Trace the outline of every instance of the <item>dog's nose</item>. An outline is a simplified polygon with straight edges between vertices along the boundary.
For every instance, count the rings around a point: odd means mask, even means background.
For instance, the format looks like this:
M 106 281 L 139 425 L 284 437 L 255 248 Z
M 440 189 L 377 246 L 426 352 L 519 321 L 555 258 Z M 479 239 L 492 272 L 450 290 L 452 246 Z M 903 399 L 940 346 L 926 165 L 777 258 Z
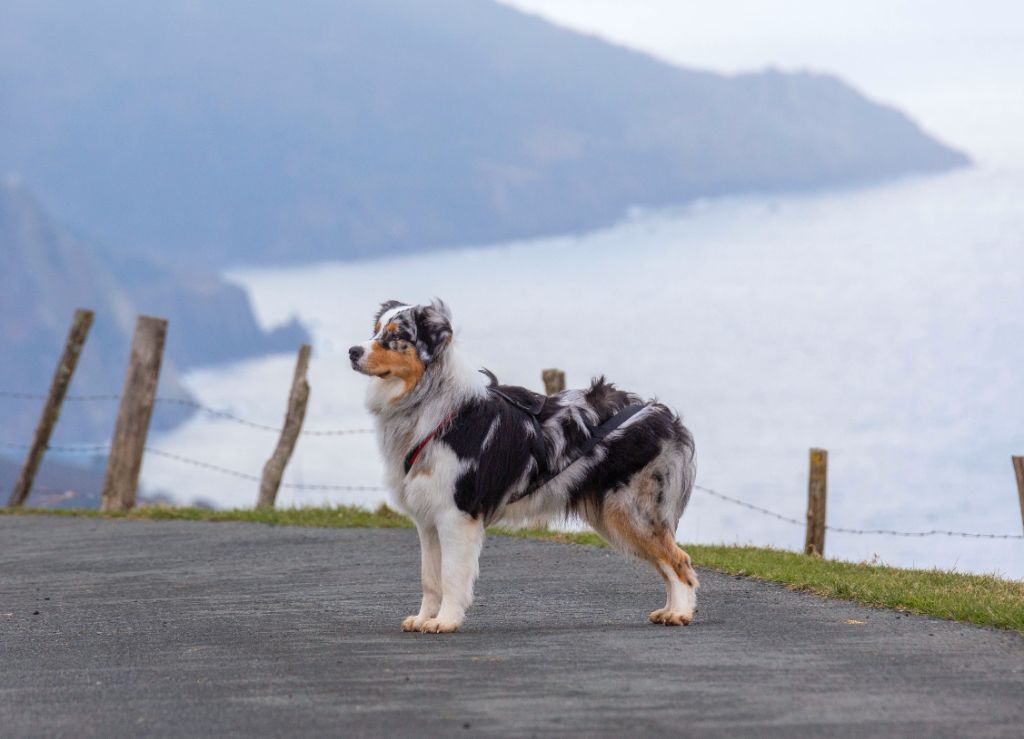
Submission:
M 363 347 L 357 345 L 350 348 L 349 353 L 350 361 L 355 362 L 361 358 L 365 351 Z

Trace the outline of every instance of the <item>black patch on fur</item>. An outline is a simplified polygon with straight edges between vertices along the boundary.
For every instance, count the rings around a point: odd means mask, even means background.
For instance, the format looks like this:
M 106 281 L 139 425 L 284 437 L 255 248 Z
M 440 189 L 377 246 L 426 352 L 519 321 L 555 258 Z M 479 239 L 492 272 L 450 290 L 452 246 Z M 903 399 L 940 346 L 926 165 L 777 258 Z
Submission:
M 481 516 L 488 520 L 501 505 L 528 468 L 533 466 L 530 438 L 523 430 L 523 413 L 503 400 L 492 396 L 464 407 L 442 440 L 455 452 L 460 461 L 475 461 L 473 465 L 459 477 L 456 483 L 455 501 L 458 508 L 476 517 Z M 498 428 L 487 448 L 483 449 L 483 442 L 496 418 L 500 419 Z
M 603 443 L 607 453 L 602 462 L 593 467 L 571 492 L 571 500 L 575 504 L 585 497 L 593 499 L 595 503 L 601 504 L 605 495 L 629 483 L 633 476 L 654 459 L 660 451 L 664 440 L 673 438 L 672 415 L 664 406 L 655 404 L 652 410 L 637 422 L 624 429 L 619 437 Z
M 626 484 L 659 454 L 666 442 L 677 442 L 693 452 L 692 439 L 675 414 L 664 405 L 643 401 L 636 395 L 619 390 L 602 378 L 595 380 L 579 402 L 579 394 L 572 400 L 567 393 L 546 397 L 517 386 L 499 385 L 492 374 L 488 373 L 493 387 L 509 399 L 492 394 L 465 406 L 441 441 L 451 447 L 460 460 L 472 463 L 456 482 L 455 502 L 460 509 L 474 516 L 482 516 L 487 520 L 515 494 L 531 488 L 541 479 L 541 469 L 546 466 L 555 475 L 580 459 L 595 429 L 628 405 L 639 404 L 651 406 L 638 419 L 614 433 L 610 441 L 602 441 L 590 455 L 606 450 L 605 456 L 569 492 L 569 507 L 574 510 L 584 503 L 600 507 L 605 497 Z M 548 453 L 545 466 L 536 464 L 533 416 L 540 423 Z M 565 447 L 561 454 L 554 455 L 554 435 L 564 437 Z M 486 449 L 482 445 L 496 418 L 501 419 Z M 544 495 L 544 487 L 531 494 Z M 582 419 L 582 424 L 575 421 L 574 416 Z
M 395 300 L 389 300 L 382 303 L 374 317 L 374 332 L 376 332 L 376 324 L 387 311 L 405 304 L 401 301 Z
M 405 349 L 405 344 L 413 344 L 416 339 L 416 325 L 411 316 L 412 310 L 401 312 L 391 320 L 387 326 L 381 326 L 378 342 L 384 349 L 397 350 Z M 382 304 L 375 317 L 375 327 L 385 313 L 394 308 L 404 305 L 401 301 L 389 300 Z M 388 329 L 393 323 L 393 328 Z
M 385 349 L 400 350 L 407 344 L 414 345 L 423 364 L 429 364 L 447 348 L 453 335 L 450 320 L 450 311 L 444 302 L 436 299 L 428 305 L 415 306 L 394 316 L 388 325 L 395 324 L 389 331 L 387 326 L 380 326 L 381 334 L 377 340 Z M 392 309 L 406 304 L 396 300 L 390 300 L 381 304 L 376 314 L 374 327 L 376 332 L 377 325 L 385 313 Z
M 426 363 L 432 362 L 449 344 L 453 334 L 450 319 L 450 314 L 446 305 L 441 300 L 435 300 L 429 305 L 417 307 L 412 311 L 416 328 L 416 337 L 415 341 L 420 358 Z

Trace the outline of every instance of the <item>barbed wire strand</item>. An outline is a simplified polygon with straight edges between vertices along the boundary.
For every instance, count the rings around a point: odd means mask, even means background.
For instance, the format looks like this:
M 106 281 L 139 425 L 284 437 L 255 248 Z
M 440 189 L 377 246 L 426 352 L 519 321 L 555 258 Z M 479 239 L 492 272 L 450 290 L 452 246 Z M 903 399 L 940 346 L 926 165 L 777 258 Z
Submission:
M 233 422 L 240 425 L 266 432 L 281 433 L 282 429 L 276 426 L 256 422 L 242 418 L 227 411 L 210 407 L 190 399 L 157 397 L 155 403 L 187 407 L 202 411 L 212 416 Z M 301 430 L 300 435 L 326 437 L 376 433 L 374 429 L 366 428 L 349 428 L 345 429 L 317 429 Z M 115 394 L 94 394 L 92 395 L 68 395 L 63 399 L 67 402 L 119 401 L 122 396 Z M 0 391 L 0 398 L 27 400 L 45 400 L 48 396 L 40 394 L 11 391 Z
M 109 444 L 97 444 L 93 445 L 48 445 L 46 449 L 53 452 L 69 454 L 86 453 L 93 453 L 105 451 L 109 450 Z M 28 450 L 32 445 L 7 442 L 0 442 L 0 447 L 21 450 Z
M 718 492 L 700 485 L 693 485 L 695 489 L 736 505 L 749 509 L 791 524 L 803 526 L 807 522 L 785 516 L 769 510 L 746 502 Z
M 1024 535 L 979 533 L 942 530 L 934 530 L 913 532 L 884 529 L 857 529 L 827 525 L 825 530 L 841 533 L 860 535 L 885 535 L 905 537 L 921 537 L 942 535 L 952 537 L 1016 540 L 1024 540 Z M 693 488 L 717 498 L 772 517 L 794 525 L 805 526 L 806 522 L 777 513 L 718 492 L 709 488 L 696 484 Z
M 281 434 L 282 428 L 270 425 L 254 422 L 237 416 L 229 412 L 213 408 L 188 399 L 168 398 L 157 397 L 155 402 L 171 405 L 190 407 L 204 412 L 210 415 L 230 421 L 251 428 Z M 370 434 L 375 433 L 374 429 L 366 428 L 347 428 L 349 429 L 302 430 L 299 434 L 307 436 L 339 436 L 357 434 Z
M 262 479 L 258 476 L 234 470 L 151 447 L 147 446 L 143 449 L 148 453 L 184 464 L 259 483 Z M 382 492 L 386 489 L 378 486 L 312 484 L 298 483 L 282 483 L 280 487 L 301 490 L 360 492 Z
M 151 454 L 195 467 L 212 471 L 253 482 L 261 482 L 261 477 L 207 462 L 186 457 L 152 447 L 146 446 L 143 451 Z M 290 483 L 286 482 L 281 484 L 282 488 L 318 491 L 365 492 L 384 492 L 385 488 L 377 486 L 318 484 Z M 109 444 L 97 445 L 47 446 L 48 451 L 68 454 L 105 452 L 109 450 Z M 0 442 L 0 447 L 19 449 L 28 449 L 30 445 L 5 442 Z

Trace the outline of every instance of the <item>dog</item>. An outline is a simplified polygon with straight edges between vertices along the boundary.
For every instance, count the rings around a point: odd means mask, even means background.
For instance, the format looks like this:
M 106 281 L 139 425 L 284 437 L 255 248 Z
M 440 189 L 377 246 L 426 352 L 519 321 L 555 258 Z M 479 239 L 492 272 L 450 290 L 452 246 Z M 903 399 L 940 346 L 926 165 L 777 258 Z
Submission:
M 586 389 L 572 389 L 547 397 L 520 387 L 501 385 L 488 371 L 474 372 L 461 360 L 454 344 L 451 314 L 443 300 L 415 306 L 390 299 L 376 312 L 372 338 L 348 350 L 352 369 L 371 377 L 365 403 L 375 418 L 387 483 L 397 507 L 415 522 L 421 548 L 422 599 L 419 612 L 401 621 L 402 630 L 437 634 L 458 631 L 472 600 L 486 525 L 579 517 L 616 549 L 652 564 L 666 583 L 666 604 L 648 615 L 651 623 L 686 626 L 693 619 L 698 581 L 689 556 L 675 543 L 674 532 L 691 493 L 695 475 L 693 437 L 673 411 L 656 401 L 646 401 L 599 378 Z

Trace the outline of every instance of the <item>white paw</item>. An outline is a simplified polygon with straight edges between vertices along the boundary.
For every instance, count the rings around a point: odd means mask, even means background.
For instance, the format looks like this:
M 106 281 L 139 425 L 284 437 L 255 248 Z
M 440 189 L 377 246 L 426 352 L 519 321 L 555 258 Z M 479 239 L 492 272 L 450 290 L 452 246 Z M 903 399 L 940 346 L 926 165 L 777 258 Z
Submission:
M 663 624 L 667 626 L 687 625 L 692 621 L 693 615 L 692 611 L 687 612 L 685 611 L 673 610 L 666 608 L 662 608 L 652 612 L 649 616 L 651 622 L 657 624 Z
M 416 615 L 411 615 L 405 618 L 401 623 L 402 630 L 406 632 L 419 631 L 423 623 L 427 619 L 420 618 L 418 614 Z
M 452 621 L 444 621 L 437 618 L 433 618 L 425 621 L 419 626 L 419 630 L 423 633 L 449 633 L 456 632 L 459 628 L 460 624 Z

